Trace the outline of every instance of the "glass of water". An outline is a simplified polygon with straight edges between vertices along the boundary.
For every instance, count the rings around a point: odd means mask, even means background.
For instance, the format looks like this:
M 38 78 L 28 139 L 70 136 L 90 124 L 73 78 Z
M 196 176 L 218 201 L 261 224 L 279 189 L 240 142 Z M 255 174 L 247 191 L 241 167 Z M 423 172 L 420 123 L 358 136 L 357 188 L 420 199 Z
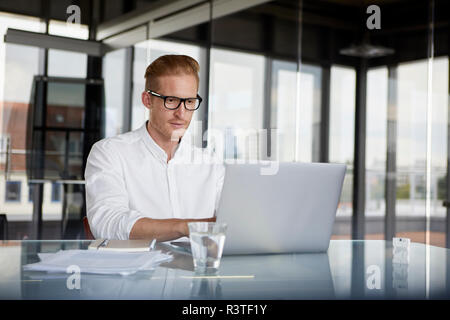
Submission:
M 192 222 L 188 224 L 190 235 L 190 242 L 194 265 L 196 272 L 204 272 L 213 273 L 217 271 L 219 267 L 224 245 L 227 226 L 225 223 L 205 222 Z

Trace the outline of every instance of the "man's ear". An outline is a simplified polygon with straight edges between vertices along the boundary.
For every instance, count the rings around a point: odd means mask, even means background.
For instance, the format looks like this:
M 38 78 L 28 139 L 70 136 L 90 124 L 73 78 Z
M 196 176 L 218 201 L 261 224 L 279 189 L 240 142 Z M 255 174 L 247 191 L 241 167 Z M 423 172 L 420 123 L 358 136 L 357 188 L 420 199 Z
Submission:
M 142 102 L 144 106 L 150 110 L 151 110 L 151 106 L 150 95 L 145 91 L 143 91 L 141 97 Z

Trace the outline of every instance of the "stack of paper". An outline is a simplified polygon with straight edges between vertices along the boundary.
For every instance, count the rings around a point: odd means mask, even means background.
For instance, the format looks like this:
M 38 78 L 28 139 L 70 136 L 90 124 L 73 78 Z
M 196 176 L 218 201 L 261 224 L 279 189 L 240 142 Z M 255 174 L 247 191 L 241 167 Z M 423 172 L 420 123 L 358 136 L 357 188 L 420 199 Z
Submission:
M 97 239 L 90 244 L 88 248 L 90 250 L 96 250 L 115 251 L 130 252 L 149 251 L 153 250 L 154 246 L 156 243 L 156 238 L 152 241 L 148 240 L 137 239 L 133 240 L 115 240 L 101 239 Z
M 172 255 L 161 253 L 161 251 L 139 252 L 116 252 L 96 250 L 61 250 L 55 253 L 42 253 L 38 254 L 41 261 L 37 263 L 30 264 L 22 266 L 24 270 L 29 271 L 65 272 L 71 272 L 78 267 L 81 273 L 112 274 L 120 274 L 125 275 L 132 274 L 141 270 L 152 270 L 161 263 L 172 260 Z

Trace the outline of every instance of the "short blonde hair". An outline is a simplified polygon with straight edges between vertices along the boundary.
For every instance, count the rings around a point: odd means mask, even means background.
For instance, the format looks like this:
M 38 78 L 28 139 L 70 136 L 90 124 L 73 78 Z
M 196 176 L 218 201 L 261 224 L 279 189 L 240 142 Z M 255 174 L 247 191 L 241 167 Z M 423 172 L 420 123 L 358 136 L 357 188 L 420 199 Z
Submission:
M 196 78 L 198 86 L 199 82 L 199 72 L 200 68 L 199 64 L 196 60 L 191 57 L 184 55 L 165 55 L 158 58 L 151 63 L 147 68 L 144 76 L 146 80 L 145 86 L 145 90 L 158 90 L 158 77 L 169 75 L 182 75 L 180 74 L 192 75 Z

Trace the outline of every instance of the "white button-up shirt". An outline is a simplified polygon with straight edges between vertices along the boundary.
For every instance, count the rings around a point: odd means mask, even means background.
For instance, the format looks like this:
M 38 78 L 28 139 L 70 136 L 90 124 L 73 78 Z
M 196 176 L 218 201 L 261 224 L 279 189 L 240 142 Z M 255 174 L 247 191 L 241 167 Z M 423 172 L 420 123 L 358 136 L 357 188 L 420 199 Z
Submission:
M 181 140 L 172 159 L 167 162 L 167 153 L 150 137 L 145 124 L 141 128 L 114 137 L 101 140 L 94 144 L 89 155 L 85 172 L 87 216 L 92 233 L 96 238 L 119 239 L 128 239 L 131 229 L 138 219 L 146 217 L 155 219 L 184 218 L 209 218 L 213 216 L 217 208 L 224 180 L 225 170 L 223 163 L 208 150 L 194 147 L 187 132 Z

